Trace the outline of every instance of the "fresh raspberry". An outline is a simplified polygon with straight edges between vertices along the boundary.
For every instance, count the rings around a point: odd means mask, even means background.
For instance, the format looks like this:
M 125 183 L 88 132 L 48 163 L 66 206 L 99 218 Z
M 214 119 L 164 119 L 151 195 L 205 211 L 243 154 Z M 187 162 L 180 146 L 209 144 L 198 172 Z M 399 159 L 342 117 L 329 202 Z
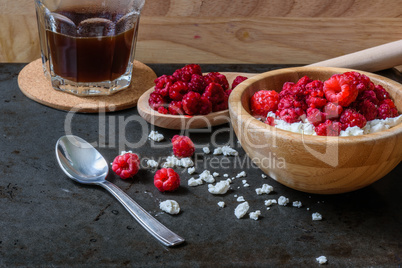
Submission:
M 391 100 L 393 99 L 386 99 L 382 100 L 379 104 L 380 105 L 384 104 L 384 103 L 390 106 L 390 108 L 396 108 L 396 107 L 393 101 Z
M 155 110 L 157 111 L 159 107 L 165 105 L 166 103 L 165 99 L 159 94 L 154 92 L 152 94 L 151 92 L 148 102 L 150 107 Z
M 330 119 L 331 120 L 339 118 L 343 110 L 342 106 L 335 104 L 331 102 L 329 102 L 324 106 L 323 110 L 326 117 L 326 119 Z
M 226 76 L 218 72 L 210 72 L 204 76 L 204 78 L 207 84 L 213 83 L 217 83 L 220 84 L 223 89 L 226 90 L 229 88 L 229 84 L 227 79 Z
M 154 184 L 158 189 L 158 190 L 162 192 L 169 191 L 173 191 L 177 189 L 180 185 L 180 178 L 178 174 L 171 168 L 162 168 L 155 173 L 154 178 Z
M 186 83 L 182 81 L 178 81 L 169 87 L 169 96 L 172 100 L 177 101 L 181 101 L 184 95 L 188 92 L 188 88 Z
M 232 83 L 232 85 L 231 89 L 233 89 L 239 84 L 244 81 L 248 79 L 247 77 L 241 76 L 237 76 Z
M 182 107 L 185 113 L 189 115 L 194 115 L 199 114 L 201 106 L 201 96 L 200 94 L 196 92 L 190 91 L 185 95 L 183 96 L 182 103 Z
M 194 144 L 193 143 L 189 137 L 185 136 L 176 135 L 172 137 L 173 152 L 176 157 L 190 157 L 194 154 L 195 148 Z
M 300 97 L 304 98 L 305 97 L 305 93 L 307 84 L 311 83 L 313 81 L 307 76 L 303 76 L 303 77 L 299 79 L 297 83 L 293 85 L 292 89 L 293 95 L 294 95 L 300 98 Z
M 340 122 L 342 125 L 342 130 L 344 130 L 349 127 L 359 126 L 357 127 L 362 128 L 366 125 L 367 121 L 365 117 L 360 113 L 355 110 L 349 108 L 343 111 L 340 117 Z
M 178 69 L 174 72 L 172 76 L 176 78 L 177 80 L 185 82 L 189 82 L 191 79 L 193 74 L 203 75 L 202 74 L 200 65 L 196 64 L 189 64 L 180 69 Z
M 356 86 L 357 81 L 353 79 L 354 75 L 336 74 L 324 82 L 324 86 L 323 90 L 328 101 L 338 104 L 344 107 L 348 106 L 354 101 L 355 101 L 358 95 L 359 91 Z
M 199 114 L 204 115 L 206 115 L 212 112 L 212 108 L 213 110 L 212 104 L 206 97 L 202 96 L 201 97 L 201 102 Z
M 261 90 L 255 93 L 254 93 L 250 100 L 250 107 L 251 111 L 254 116 L 261 116 L 265 118 L 270 111 L 276 111 L 278 107 L 279 98 L 279 94 L 276 91 L 272 90 Z
M 320 111 L 319 109 L 315 108 L 308 108 L 307 111 L 307 120 L 312 124 L 315 126 L 319 125 L 319 124 L 324 122 L 325 120 L 325 114 Z
M 361 93 L 366 90 L 372 90 L 374 89 L 374 85 L 371 81 L 366 75 L 356 72 L 352 72 L 354 71 L 350 72 L 347 72 L 342 75 L 344 75 L 349 77 L 350 79 L 355 80 L 356 88 L 358 89 L 359 93 Z
M 180 101 L 172 101 L 169 105 L 168 110 L 170 114 L 175 115 L 183 115 L 184 113 L 182 106 L 182 102 Z
M 296 84 L 292 82 L 285 82 L 283 85 L 282 89 L 279 94 L 279 98 L 281 99 L 289 95 L 293 95 L 293 90 L 292 92 L 293 86 Z
M 233 90 L 234 89 L 230 89 L 223 91 L 225 92 L 225 96 L 226 95 L 229 97 L 231 93 Z
M 306 85 L 305 88 L 305 94 L 307 95 L 306 102 L 309 107 L 314 108 L 320 108 L 324 107 L 327 102 L 327 101 L 324 94 L 323 87 L 323 82 L 318 80 L 314 80 Z
M 225 101 L 225 95 L 224 90 L 220 84 L 212 82 L 213 83 L 209 83 L 204 92 L 202 95 L 202 96 L 206 98 L 212 103 L 213 107 L 218 104 L 224 101 Z
M 212 105 L 212 111 L 215 112 L 226 110 L 228 109 L 228 100 L 229 96 L 225 94 L 224 96 L 224 100 L 221 102 L 214 105 Z
M 138 172 L 140 167 L 140 163 L 138 155 L 133 153 L 125 153 L 125 154 L 117 156 L 114 160 L 112 164 L 112 170 L 123 179 L 125 179 L 129 178 L 133 176 Z
M 377 118 L 378 111 L 376 105 L 372 102 L 367 99 L 364 99 L 363 101 L 359 103 L 358 107 L 358 111 L 365 117 L 368 122 Z M 365 91 L 363 92 L 367 92 L 369 91 Z
M 377 98 L 376 94 L 374 90 L 366 90 L 362 92 L 358 95 L 358 96 L 355 102 L 364 102 L 362 101 L 367 100 L 371 102 L 376 105 L 380 102 L 379 101 Z
M 315 127 L 315 132 L 320 136 L 339 136 L 341 129 L 341 125 L 339 122 L 328 120 L 327 120 L 323 123 L 321 123 Z
M 205 88 L 207 85 L 203 76 L 198 74 L 193 74 L 189 83 L 188 84 L 188 89 L 191 91 L 197 92 L 201 94 L 204 92 Z
M 280 111 L 278 110 L 279 113 L 277 114 L 279 117 L 281 119 L 291 124 L 292 123 L 299 122 L 300 120 L 300 115 L 304 113 L 302 109 L 298 108 L 287 108 Z
M 399 115 L 398 111 L 395 107 L 391 107 L 388 103 L 384 102 L 380 104 L 378 108 L 378 113 L 377 118 L 379 119 L 383 119 L 396 117 Z
M 162 114 L 168 114 L 169 112 L 167 108 L 162 106 L 160 106 L 157 111 Z
M 268 116 L 266 119 L 265 123 L 271 126 L 275 126 L 275 122 L 274 119 L 275 121 L 274 117 Z
M 174 78 L 171 76 L 165 75 L 163 75 L 154 80 L 155 85 L 154 92 L 159 94 L 163 97 L 168 97 L 169 93 L 169 88 L 174 82 Z
M 297 95 L 287 95 L 279 100 L 278 107 L 278 109 L 279 111 L 290 108 L 299 108 L 303 110 L 307 110 L 308 107 L 306 103 L 303 99 L 298 98 Z
M 381 101 L 386 100 L 384 99 L 389 99 L 391 98 L 388 92 L 380 85 L 376 85 L 374 89 L 374 91 L 378 100 Z

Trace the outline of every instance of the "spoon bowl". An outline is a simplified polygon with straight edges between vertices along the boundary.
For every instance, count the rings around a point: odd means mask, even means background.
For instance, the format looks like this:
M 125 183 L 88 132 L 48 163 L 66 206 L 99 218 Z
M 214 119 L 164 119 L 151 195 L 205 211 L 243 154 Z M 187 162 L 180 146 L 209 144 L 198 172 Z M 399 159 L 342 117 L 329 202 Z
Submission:
M 81 138 L 73 135 L 67 135 L 60 138 L 56 144 L 56 158 L 61 168 L 66 175 L 75 181 L 80 183 L 98 185 L 104 188 L 114 195 L 133 217 L 152 235 L 162 243 L 167 246 L 174 246 L 183 243 L 184 239 L 179 236 L 160 223 L 123 191 L 112 183 L 106 180 L 108 172 L 108 164 L 101 154 L 90 144 Z

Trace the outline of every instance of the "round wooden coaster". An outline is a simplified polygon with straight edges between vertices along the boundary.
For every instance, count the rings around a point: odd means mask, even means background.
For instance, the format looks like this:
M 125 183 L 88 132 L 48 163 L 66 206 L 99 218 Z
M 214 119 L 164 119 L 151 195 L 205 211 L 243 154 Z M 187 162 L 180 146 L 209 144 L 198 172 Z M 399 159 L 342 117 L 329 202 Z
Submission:
M 53 89 L 50 82 L 45 76 L 43 71 L 41 58 L 30 63 L 21 70 L 18 77 L 18 84 L 21 91 L 29 98 L 37 102 L 50 107 L 62 110 L 84 113 L 88 113 L 111 112 L 131 108 L 136 106 L 138 100 L 142 94 L 154 85 L 154 81 L 157 77 L 153 70 L 144 64 L 138 61 L 134 61 L 133 77 L 131 85 L 127 88 L 109 96 L 98 96 L 82 97 Z

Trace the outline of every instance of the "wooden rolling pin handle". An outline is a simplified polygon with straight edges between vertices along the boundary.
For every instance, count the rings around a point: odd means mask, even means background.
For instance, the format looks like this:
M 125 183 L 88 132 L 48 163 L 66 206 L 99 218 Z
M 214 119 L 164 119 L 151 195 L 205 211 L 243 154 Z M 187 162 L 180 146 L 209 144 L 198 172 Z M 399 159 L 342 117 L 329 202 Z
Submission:
M 402 40 L 397 41 L 378 46 L 363 50 L 357 52 L 334 58 L 308 65 L 306 66 L 340 67 L 348 68 L 365 71 L 373 72 L 395 67 L 396 66 L 402 65 Z

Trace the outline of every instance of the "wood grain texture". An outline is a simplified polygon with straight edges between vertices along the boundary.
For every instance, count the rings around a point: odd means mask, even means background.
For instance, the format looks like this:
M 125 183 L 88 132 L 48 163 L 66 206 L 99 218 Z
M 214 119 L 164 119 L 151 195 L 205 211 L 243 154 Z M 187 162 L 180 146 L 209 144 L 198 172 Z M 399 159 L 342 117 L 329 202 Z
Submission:
M 306 74 L 312 79 L 325 80 L 335 73 L 341 73 L 351 70 L 340 68 L 314 67 L 301 67 L 277 70 L 254 76 L 241 84 L 233 91 L 229 100 L 229 109 L 232 125 L 238 138 L 249 157 L 268 175 L 279 182 L 291 188 L 309 193 L 328 194 L 342 193 L 356 190 L 371 184 L 384 176 L 402 161 L 402 124 L 380 132 L 365 135 L 350 137 L 326 137 L 300 134 L 282 130 L 268 125 L 255 119 L 250 115 L 249 100 L 256 91 L 263 89 L 272 89 L 280 91 L 284 82 L 292 81 L 296 82 Z M 372 82 L 384 86 L 393 98 L 398 110 L 402 112 L 402 85 L 390 79 L 365 72 L 360 72 L 369 76 Z
M 401 39 L 402 33 L 402 1 L 376 0 L 274 0 L 267 1 L 250 0 L 147 0 L 141 18 L 136 57 L 139 61 L 147 63 L 231 63 L 308 64 L 339 56 Z M 40 57 L 39 46 L 34 5 L 32 0 L 0 0 L 0 62 L 28 62 Z
M 140 115 L 142 117 L 148 122 L 154 125 L 165 128 L 170 129 L 188 129 L 209 128 L 213 126 L 219 125 L 230 122 L 229 111 L 227 110 L 211 113 L 207 115 L 197 115 L 193 116 L 185 115 L 180 115 L 162 114 L 154 110 L 149 106 L 148 102 L 150 94 L 154 91 L 154 87 L 152 87 L 148 90 L 139 98 L 137 108 Z M 248 73 L 222 72 L 220 73 L 225 75 L 230 85 L 233 83 L 234 79 L 238 76 L 252 77 L 257 74 Z

